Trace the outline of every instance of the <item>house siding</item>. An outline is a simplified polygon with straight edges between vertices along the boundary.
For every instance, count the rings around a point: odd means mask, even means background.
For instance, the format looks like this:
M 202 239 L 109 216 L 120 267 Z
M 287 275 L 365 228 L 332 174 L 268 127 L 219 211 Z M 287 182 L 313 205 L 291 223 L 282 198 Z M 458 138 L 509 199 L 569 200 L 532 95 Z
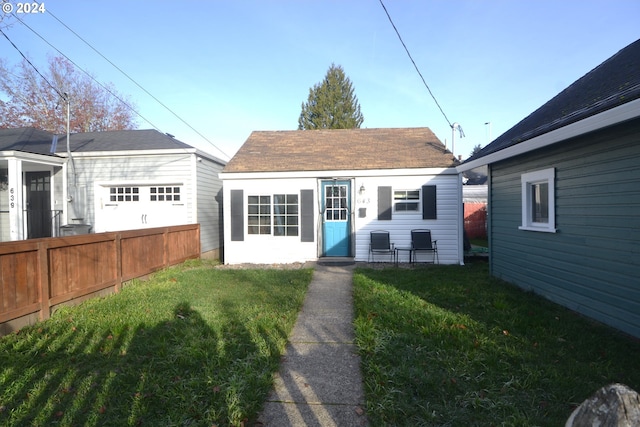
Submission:
M 96 224 L 96 204 L 100 204 L 99 195 L 95 194 L 95 183 L 133 183 L 137 184 L 148 183 L 183 183 L 181 199 L 186 202 L 186 217 L 178 221 L 175 225 L 195 223 L 194 202 L 194 187 L 192 179 L 190 158 L 193 155 L 186 153 L 178 155 L 157 155 L 151 156 L 145 155 L 123 156 L 77 157 L 75 161 L 78 186 L 86 188 L 86 207 L 79 206 L 75 207 L 77 215 L 82 215 L 86 222 L 93 224 L 97 231 L 103 231 L 101 224 Z M 69 212 L 73 215 L 74 207 L 70 206 Z
M 194 158 L 193 159 L 194 164 L 193 168 L 196 172 L 195 180 L 196 186 L 196 222 L 200 223 L 201 231 L 201 250 L 203 254 L 209 254 L 213 257 L 220 258 L 220 249 L 223 245 L 222 192 L 222 181 L 218 179 L 218 173 L 220 173 L 224 165 L 201 157 Z
M 640 121 L 636 120 L 605 130 L 493 164 L 490 169 L 491 188 L 490 197 L 491 268 L 494 275 L 540 294 L 571 309 L 636 336 L 640 336 L 640 268 L 638 243 L 640 239 L 640 169 L 637 162 L 640 157 Z M 518 230 L 521 223 L 521 174 L 550 167 L 555 168 L 555 206 L 556 234 Z
M 314 261 L 322 255 L 322 214 L 320 210 L 320 185 L 324 178 L 316 177 L 300 177 L 293 174 L 289 177 L 233 179 L 232 173 L 224 177 L 224 190 L 225 263 L 231 264 L 246 263 L 284 263 Z M 370 231 L 383 229 L 390 232 L 391 241 L 397 246 L 411 247 L 411 229 L 422 228 L 432 229 L 432 236 L 437 242 L 440 263 L 459 264 L 462 260 L 461 244 L 462 240 L 461 231 L 462 224 L 461 183 L 459 175 L 452 170 L 432 175 L 427 174 L 422 170 L 414 170 L 412 174 L 382 175 L 379 171 L 370 175 L 365 171 L 340 171 L 333 174 L 351 182 L 351 253 L 357 261 L 367 261 L 369 252 Z M 313 235 L 290 237 L 247 234 L 247 197 L 251 195 L 298 194 L 308 196 L 312 190 L 313 209 L 312 222 Z M 379 191 L 380 188 L 391 187 L 391 198 L 394 190 L 422 190 L 422 186 L 436 186 L 436 203 L 437 219 L 422 219 L 422 205 L 418 212 L 397 213 L 392 211 L 390 220 L 380 219 L 378 213 L 381 205 L 385 210 L 388 203 L 380 203 L 379 195 L 388 196 L 388 191 Z M 243 232 L 241 240 L 234 239 L 232 232 L 234 223 L 232 219 L 232 192 L 242 191 Z M 360 193 L 360 187 L 364 187 L 364 193 Z M 307 210 L 307 205 L 300 210 Z M 409 261 L 403 257 L 402 262 Z
M 293 236 L 253 235 L 247 233 L 247 198 L 254 195 L 269 196 L 276 194 L 296 194 L 301 195 L 301 190 L 313 190 L 313 199 L 314 224 L 317 224 L 317 218 L 319 211 L 317 200 L 317 180 L 313 178 L 301 179 L 286 179 L 225 180 L 223 187 L 224 198 L 226 205 L 223 213 L 225 242 L 224 247 L 224 262 L 228 264 L 251 263 L 255 264 L 272 263 L 290 263 L 311 261 L 317 259 L 317 240 L 303 241 L 301 234 Z M 233 219 L 233 214 L 237 212 L 240 217 Z
M 356 210 L 361 207 L 367 207 L 367 218 L 356 218 L 356 246 L 355 257 L 356 261 L 366 261 L 369 255 L 370 237 L 370 232 L 376 230 L 384 230 L 390 232 L 390 241 L 397 247 L 411 247 L 411 229 L 430 229 L 432 233 L 432 239 L 437 241 L 439 262 L 443 264 L 459 264 L 461 260 L 459 249 L 461 240 L 460 231 L 462 219 L 461 213 L 462 207 L 460 198 L 461 182 L 458 174 L 448 175 L 442 175 L 429 176 L 422 175 L 395 177 L 358 177 L 355 184 L 356 192 L 363 182 L 372 198 L 363 204 L 357 203 Z M 377 186 L 384 187 L 391 187 L 392 196 L 394 190 L 421 190 L 421 204 L 424 199 L 423 186 L 435 186 L 437 219 L 423 219 L 422 205 L 419 212 L 403 213 L 393 212 L 393 206 L 390 220 L 382 220 L 378 218 L 377 212 L 371 210 L 379 206 Z M 400 262 L 407 262 L 408 252 L 402 252 Z M 425 254 L 419 254 L 419 260 L 423 260 Z M 356 202 L 359 197 L 356 193 Z

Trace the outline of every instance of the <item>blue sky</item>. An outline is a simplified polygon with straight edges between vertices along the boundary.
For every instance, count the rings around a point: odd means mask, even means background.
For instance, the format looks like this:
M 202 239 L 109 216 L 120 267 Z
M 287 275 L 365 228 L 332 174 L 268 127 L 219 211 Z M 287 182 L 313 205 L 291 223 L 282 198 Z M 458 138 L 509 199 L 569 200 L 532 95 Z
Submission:
M 141 113 L 151 124 L 138 117 L 139 129 L 156 127 L 184 142 L 225 158 L 215 147 L 231 157 L 253 130 L 296 130 L 298 116 L 312 86 L 321 81 L 332 62 L 342 66 L 352 82 L 364 116 L 362 127 L 429 127 L 451 150 L 452 134 L 449 123 L 460 123 L 466 136 L 455 135 L 455 154 L 467 158 L 476 144 L 486 145 L 576 80 L 640 36 L 640 26 L 634 23 L 640 15 L 640 1 L 634 0 L 382 0 L 412 56 L 447 118 L 443 116 L 414 68 L 378 0 L 238 0 L 230 1 L 100 0 L 44 0 L 47 9 L 194 128 L 196 133 L 153 99 L 48 14 L 17 15 L 55 47 L 102 82 L 114 84 L 120 93 L 130 96 Z M 11 39 L 38 66 L 46 69 L 47 55 L 58 55 L 52 48 L 19 22 L 4 28 L 11 21 L 6 17 L 0 24 Z M 3 36 L 0 40 L 0 58 L 18 64 L 20 56 Z

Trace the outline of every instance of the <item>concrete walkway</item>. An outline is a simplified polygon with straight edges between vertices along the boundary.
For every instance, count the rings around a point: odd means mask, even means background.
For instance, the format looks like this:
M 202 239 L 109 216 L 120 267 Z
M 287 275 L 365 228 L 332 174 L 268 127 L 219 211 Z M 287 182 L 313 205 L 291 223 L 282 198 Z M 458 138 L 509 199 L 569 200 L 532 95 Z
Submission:
M 305 426 L 367 426 L 367 420 L 364 411 L 364 396 L 359 358 L 354 342 L 352 282 L 353 265 L 341 266 L 330 266 L 317 264 L 304 303 L 293 330 L 278 374 L 275 379 L 275 385 L 266 402 L 263 411 L 259 416 L 256 425 L 270 427 Z

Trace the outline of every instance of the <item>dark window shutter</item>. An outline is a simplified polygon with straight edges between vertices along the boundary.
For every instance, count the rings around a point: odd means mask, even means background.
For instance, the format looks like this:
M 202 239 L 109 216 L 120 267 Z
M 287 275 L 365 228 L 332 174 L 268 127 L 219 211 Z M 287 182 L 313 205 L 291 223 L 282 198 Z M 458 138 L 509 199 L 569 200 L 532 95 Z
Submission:
M 314 190 L 301 190 L 301 196 L 300 198 L 301 202 L 300 206 L 301 218 L 301 242 L 314 242 L 314 215 L 313 198 Z
M 378 188 L 378 220 L 392 220 L 392 187 L 382 186 Z
M 231 241 L 244 241 L 244 229 L 243 190 L 230 190 L 230 206 L 231 228 Z
M 426 186 L 422 186 L 422 211 L 423 219 L 427 220 L 430 219 L 437 219 L 437 207 L 436 186 L 432 185 L 428 185 Z

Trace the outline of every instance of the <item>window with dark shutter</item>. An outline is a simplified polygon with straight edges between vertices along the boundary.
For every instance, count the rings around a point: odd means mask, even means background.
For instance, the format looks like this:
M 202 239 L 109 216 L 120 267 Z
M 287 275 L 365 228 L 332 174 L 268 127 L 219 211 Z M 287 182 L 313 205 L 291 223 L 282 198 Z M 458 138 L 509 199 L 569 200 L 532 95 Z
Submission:
M 432 185 L 428 185 L 426 186 L 422 186 L 422 209 L 423 219 L 428 220 L 433 220 L 437 219 L 437 207 L 436 186 Z
M 393 204 L 392 195 L 392 187 L 382 186 L 378 188 L 378 220 L 392 220 L 392 208 Z

